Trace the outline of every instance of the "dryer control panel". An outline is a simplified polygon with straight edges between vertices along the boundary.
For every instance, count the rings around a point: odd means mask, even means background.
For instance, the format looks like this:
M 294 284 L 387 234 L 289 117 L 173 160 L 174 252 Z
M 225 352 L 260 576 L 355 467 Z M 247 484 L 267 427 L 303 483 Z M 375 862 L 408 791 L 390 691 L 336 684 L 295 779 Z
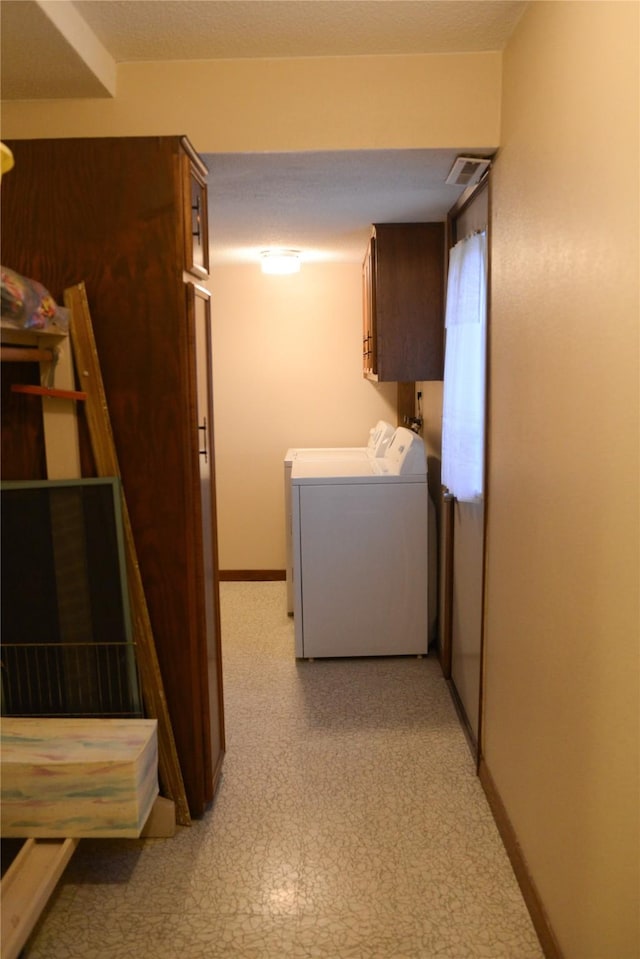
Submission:
M 405 427 L 397 427 L 387 449 L 386 458 L 392 470 L 399 475 L 425 475 L 427 471 L 426 454 L 422 438 Z

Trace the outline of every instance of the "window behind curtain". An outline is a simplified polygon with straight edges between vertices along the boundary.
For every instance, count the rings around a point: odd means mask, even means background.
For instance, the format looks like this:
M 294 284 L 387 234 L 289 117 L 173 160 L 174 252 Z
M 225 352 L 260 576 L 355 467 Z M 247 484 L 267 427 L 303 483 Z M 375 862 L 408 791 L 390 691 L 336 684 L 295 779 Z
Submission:
M 484 489 L 484 451 L 487 287 L 487 249 L 486 232 L 482 231 L 458 242 L 450 252 L 445 325 L 446 337 L 443 406 L 442 463 L 442 482 L 458 500 L 468 502 L 482 500 Z

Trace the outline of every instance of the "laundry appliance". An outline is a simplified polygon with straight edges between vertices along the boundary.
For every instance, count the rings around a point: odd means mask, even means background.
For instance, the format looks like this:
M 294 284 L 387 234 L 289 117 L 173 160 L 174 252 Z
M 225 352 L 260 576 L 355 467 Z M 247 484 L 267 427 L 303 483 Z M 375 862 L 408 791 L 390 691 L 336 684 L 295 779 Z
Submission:
M 343 460 L 358 461 L 384 456 L 395 431 L 395 427 L 383 420 L 379 420 L 369 432 L 367 445 L 360 447 L 292 448 L 286 452 L 284 460 L 284 484 L 286 556 L 286 583 L 287 613 L 293 614 L 293 588 L 292 583 L 293 567 L 291 494 L 291 471 L 294 462 L 310 462 Z
M 427 654 L 429 641 L 429 501 L 425 449 L 421 437 L 400 426 L 395 432 L 384 457 L 355 460 L 294 460 L 291 472 L 295 653 L 298 658 Z

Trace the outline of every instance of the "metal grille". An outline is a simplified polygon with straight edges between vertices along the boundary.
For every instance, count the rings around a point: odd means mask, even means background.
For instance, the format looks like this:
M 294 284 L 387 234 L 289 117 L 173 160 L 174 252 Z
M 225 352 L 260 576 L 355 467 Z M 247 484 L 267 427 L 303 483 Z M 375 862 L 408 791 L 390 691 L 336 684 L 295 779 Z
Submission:
M 142 715 L 134 642 L 129 609 L 121 514 L 121 488 L 116 477 L 2 483 L 2 522 L 0 529 L 2 552 L 2 603 L 0 607 L 2 626 L 2 713 L 12 716 L 138 717 Z
M 10 716 L 41 716 L 94 717 L 103 716 L 137 718 L 143 715 L 135 661 L 135 644 L 119 642 L 108 643 L 86 642 L 88 643 L 2 644 L 2 714 Z

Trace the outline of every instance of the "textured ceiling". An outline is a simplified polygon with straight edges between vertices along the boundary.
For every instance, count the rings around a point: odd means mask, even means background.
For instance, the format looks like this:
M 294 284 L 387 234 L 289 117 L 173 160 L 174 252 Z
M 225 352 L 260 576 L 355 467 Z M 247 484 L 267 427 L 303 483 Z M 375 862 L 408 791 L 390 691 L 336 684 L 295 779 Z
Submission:
M 318 152 L 298 154 L 213 154 L 202 157 L 209 168 L 209 204 L 213 263 L 257 261 L 260 250 L 270 247 L 301 249 L 303 261 L 362 261 L 371 224 L 381 222 L 441 221 L 462 192 L 462 188 L 446 185 L 444 181 L 458 152 L 454 150 L 374 150 L 368 151 Z
M 227 0 L 208 2 L 201 0 L 164 0 L 152 3 L 147 0 L 76 0 L 75 6 L 117 61 L 182 59 L 304 57 L 379 54 L 409 54 L 501 50 L 522 11 L 523 3 L 505 0 L 369 0 Z
M 1 42 L 1 91 L 3 99 L 109 97 L 109 90 L 78 52 L 77 37 L 103 48 L 104 56 L 116 62 L 139 60 L 309 57 L 467 52 L 503 49 L 527 3 L 508 0 L 265 0 L 74 0 L 0 0 Z M 372 222 L 442 220 L 462 190 L 443 183 L 453 161 L 463 149 L 282 154 L 208 155 L 212 251 L 214 263 L 252 260 L 260 249 L 273 245 L 300 248 L 306 260 L 361 260 Z M 492 151 L 476 149 L 472 153 L 488 155 Z
M 0 91 L 3 100 L 37 99 L 87 97 L 105 97 L 105 90 L 91 69 L 64 34 L 57 29 L 41 7 L 32 0 L 0 0 Z

